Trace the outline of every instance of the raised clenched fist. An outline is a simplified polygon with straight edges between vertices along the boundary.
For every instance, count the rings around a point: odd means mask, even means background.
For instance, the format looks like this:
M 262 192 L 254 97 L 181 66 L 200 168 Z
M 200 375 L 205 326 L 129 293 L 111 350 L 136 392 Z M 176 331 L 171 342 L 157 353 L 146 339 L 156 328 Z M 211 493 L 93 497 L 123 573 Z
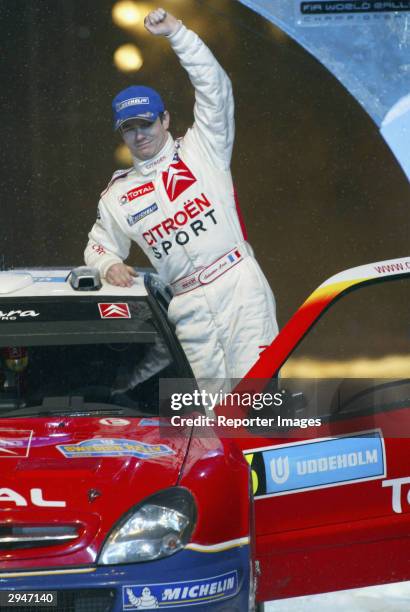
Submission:
M 152 34 L 157 35 L 168 36 L 174 33 L 179 29 L 181 22 L 178 20 L 171 14 L 166 11 L 162 8 L 157 8 L 149 13 L 144 20 L 144 27 Z

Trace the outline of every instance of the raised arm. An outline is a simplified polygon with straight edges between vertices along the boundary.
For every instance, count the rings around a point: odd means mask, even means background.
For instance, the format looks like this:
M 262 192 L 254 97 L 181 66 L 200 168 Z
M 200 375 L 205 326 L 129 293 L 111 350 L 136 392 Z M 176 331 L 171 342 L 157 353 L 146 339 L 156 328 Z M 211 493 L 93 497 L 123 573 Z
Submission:
M 194 123 L 192 131 L 204 149 L 211 162 L 219 167 L 229 168 L 231 159 L 234 136 L 234 105 L 231 81 L 210 50 L 194 32 L 188 29 L 172 15 L 163 9 L 158 9 L 149 13 L 145 20 L 145 26 L 152 34 L 165 36 L 169 38 L 172 47 L 179 59 L 182 66 L 187 72 L 191 82 L 195 89 Z

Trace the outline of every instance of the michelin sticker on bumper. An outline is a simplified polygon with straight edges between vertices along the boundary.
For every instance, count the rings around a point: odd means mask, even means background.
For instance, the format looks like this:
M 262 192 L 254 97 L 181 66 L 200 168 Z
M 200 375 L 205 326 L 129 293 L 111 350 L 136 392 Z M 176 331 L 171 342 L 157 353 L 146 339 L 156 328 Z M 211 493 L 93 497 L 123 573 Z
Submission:
M 162 583 L 133 586 L 123 586 L 123 610 L 132 610 L 173 608 L 188 605 L 198 605 L 226 599 L 235 595 L 238 590 L 238 578 L 236 570 L 222 575 L 204 579 L 167 583 Z
M 162 444 L 153 445 L 137 441 L 125 439 L 106 439 L 94 438 L 96 439 L 85 440 L 76 444 L 57 445 L 58 450 L 67 458 L 90 457 L 121 457 L 130 456 L 142 459 L 147 459 L 161 456 L 174 454 L 174 451 L 166 445 Z
M 245 456 L 251 467 L 254 495 L 260 498 L 294 493 L 384 478 L 386 473 L 384 441 L 379 430 L 372 430 L 329 439 L 321 439 L 246 451 Z

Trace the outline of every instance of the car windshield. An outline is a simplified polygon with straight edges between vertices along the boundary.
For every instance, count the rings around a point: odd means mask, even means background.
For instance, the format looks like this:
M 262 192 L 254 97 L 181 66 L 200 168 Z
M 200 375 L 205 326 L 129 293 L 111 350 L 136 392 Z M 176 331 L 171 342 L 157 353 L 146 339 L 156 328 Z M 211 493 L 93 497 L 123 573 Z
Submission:
M 2 301 L 0 313 L 0 416 L 38 416 L 54 414 L 83 415 L 109 414 L 150 415 L 158 414 L 158 389 L 160 377 L 176 377 L 176 367 L 170 352 L 155 324 L 149 304 L 142 298 L 121 302 L 108 299 L 104 303 L 88 298 L 52 300 L 40 299 L 17 304 Z

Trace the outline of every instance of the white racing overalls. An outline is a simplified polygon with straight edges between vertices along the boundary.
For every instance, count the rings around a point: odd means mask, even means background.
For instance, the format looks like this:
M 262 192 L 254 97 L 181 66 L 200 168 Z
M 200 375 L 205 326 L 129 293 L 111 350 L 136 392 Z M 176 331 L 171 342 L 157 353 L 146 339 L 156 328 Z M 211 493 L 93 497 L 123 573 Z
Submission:
M 169 308 L 169 317 L 176 327 L 176 332 L 197 378 L 242 378 L 256 361 L 263 347 L 270 344 L 277 333 L 274 297 L 249 245 L 245 240 L 238 214 L 230 170 L 230 164 L 234 135 L 234 106 L 230 80 L 211 52 L 195 33 L 182 27 L 168 39 L 195 88 L 194 124 L 183 137 L 174 142 L 171 136 L 156 157 L 147 161 L 134 160 L 134 167 L 114 174 L 99 203 L 97 219 L 90 233 L 85 255 L 87 265 L 97 267 L 103 276 L 111 265 L 126 260 L 132 240 L 144 251 L 164 282 L 171 285 L 174 295 Z

